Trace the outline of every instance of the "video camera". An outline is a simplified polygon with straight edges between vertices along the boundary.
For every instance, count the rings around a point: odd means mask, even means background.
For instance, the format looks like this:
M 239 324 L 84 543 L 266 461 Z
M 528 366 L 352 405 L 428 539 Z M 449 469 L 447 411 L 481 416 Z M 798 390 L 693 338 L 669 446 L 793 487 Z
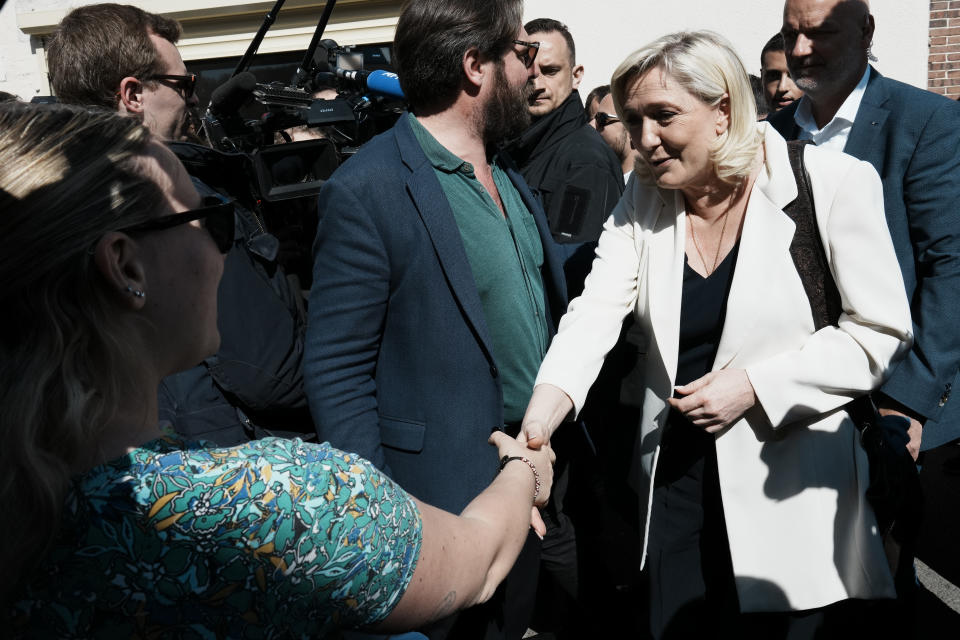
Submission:
M 316 195 L 325 181 L 340 163 L 374 135 L 390 127 L 407 107 L 396 74 L 382 70 L 364 70 L 365 56 L 354 46 L 339 46 L 334 40 L 320 40 L 336 1 L 328 0 L 305 56 L 289 84 L 278 82 L 260 83 L 248 69 L 255 53 L 267 31 L 275 20 L 285 0 L 277 0 L 229 80 L 214 90 L 202 124 L 203 135 L 215 150 L 248 154 L 253 164 L 258 201 L 275 202 Z M 246 119 L 240 115 L 241 109 L 253 101 L 262 107 L 262 115 L 256 119 Z M 291 141 L 290 130 L 299 130 L 307 140 Z
M 185 143 L 171 145 L 193 175 L 237 200 L 256 217 L 256 223 L 280 242 L 269 251 L 289 274 L 297 275 L 302 287 L 309 288 L 312 274 L 311 243 L 319 216 L 316 196 L 333 171 L 371 137 L 391 126 L 407 107 L 396 75 L 388 71 L 363 69 L 369 57 L 376 66 L 390 66 L 388 52 L 375 53 L 321 39 L 336 0 L 328 0 L 307 51 L 290 83 L 260 83 L 249 69 L 252 59 L 285 0 L 277 0 L 228 80 L 214 90 L 198 131 L 209 143 L 209 147 Z M 253 253 L 263 253 L 254 246 Z

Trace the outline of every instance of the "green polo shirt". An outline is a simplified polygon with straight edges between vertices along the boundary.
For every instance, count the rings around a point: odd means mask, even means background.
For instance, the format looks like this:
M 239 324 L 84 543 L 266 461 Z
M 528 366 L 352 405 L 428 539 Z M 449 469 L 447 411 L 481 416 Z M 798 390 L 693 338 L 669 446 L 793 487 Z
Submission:
M 492 168 L 493 178 L 506 212 L 506 218 L 477 178 L 472 166 L 442 146 L 412 115 L 408 114 L 414 134 L 431 164 L 453 212 L 480 297 L 496 364 L 500 374 L 504 400 L 504 421 L 519 422 L 522 418 L 531 395 L 535 377 L 545 354 L 548 340 L 544 288 L 541 273 L 544 255 L 535 220 L 524 204 L 518 192 L 502 167 L 500 158 L 494 156 Z

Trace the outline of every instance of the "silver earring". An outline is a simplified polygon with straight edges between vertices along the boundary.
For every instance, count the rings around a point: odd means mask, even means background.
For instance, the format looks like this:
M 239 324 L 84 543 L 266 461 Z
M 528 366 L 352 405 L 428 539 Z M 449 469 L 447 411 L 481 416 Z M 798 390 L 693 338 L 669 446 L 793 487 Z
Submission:
M 130 285 L 126 286 L 126 291 L 132 295 L 138 298 L 145 298 L 145 293 L 141 290 L 134 290 Z

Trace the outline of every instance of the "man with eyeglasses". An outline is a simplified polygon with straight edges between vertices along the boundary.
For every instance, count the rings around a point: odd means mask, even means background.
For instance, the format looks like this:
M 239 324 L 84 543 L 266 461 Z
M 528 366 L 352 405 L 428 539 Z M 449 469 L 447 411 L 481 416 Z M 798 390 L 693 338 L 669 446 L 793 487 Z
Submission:
M 190 111 L 199 104 L 195 93 L 196 75 L 189 74 L 175 45 L 181 34 L 180 25 L 175 20 L 123 5 L 101 4 L 75 9 L 63 19 L 53 37 L 48 50 L 51 86 L 61 102 L 101 106 L 140 118 L 155 136 L 165 140 L 179 140 L 185 136 L 190 124 Z M 124 38 L 120 41 L 112 40 L 116 33 L 111 26 L 119 28 Z
M 589 123 L 601 136 L 604 141 L 616 155 L 620 161 L 625 184 L 633 172 L 639 153 L 633 147 L 626 128 L 616 114 L 609 85 L 603 85 L 594 89 L 588 96 L 588 101 L 592 96 L 595 107 L 590 117 Z
M 160 417 L 185 436 L 227 447 L 267 435 L 313 436 L 314 430 L 303 385 L 302 362 L 306 320 L 299 289 L 292 284 L 277 259 L 277 239 L 264 231 L 264 222 L 248 209 L 237 206 L 234 233 L 224 223 L 212 228 L 227 257 L 218 292 L 218 327 L 222 338 L 219 352 L 194 368 L 163 379 L 158 398 Z M 189 112 L 198 102 L 194 93 L 197 77 L 188 72 L 175 45 L 182 33 L 178 21 L 128 5 L 106 3 L 83 6 L 69 12 L 54 31 L 47 50 L 52 89 L 60 102 L 103 107 L 141 120 L 155 136 L 168 142 L 192 174 L 203 174 L 203 182 L 193 177 L 197 190 L 213 202 L 225 200 L 213 187 L 240 197 L 250 195 L 241 161 L 204 147 L 179 142 L 189 126 Z
M 499 470 L 496 452 L 486 443 L 492 429 L 517 434 L 543 356 L 565 305 L 563 276 L 543 211 L 509 157 L 498 151 L 503 141 L 523 132 L 529 123 L 527 96 L 539 45 L 522 29 L 523 0 L 408 0 L 401 10 L 394 42 L 395 69 L 411 109 L 388 131 L 370 141 L 332 175 L 318 197 L 321 217 L 314 249 L 314 282 L 310 296 L 307 350 L 304 366 L 308 395 L 320 439 L 367 458 L 418 498 L 457 514 Z M 428 630 L 430 637 L 519 639 L 527 628 L 536 581 L 538 540 L 533 534 L 507 581 L 488 603 L 460 615 L 459 619 Z

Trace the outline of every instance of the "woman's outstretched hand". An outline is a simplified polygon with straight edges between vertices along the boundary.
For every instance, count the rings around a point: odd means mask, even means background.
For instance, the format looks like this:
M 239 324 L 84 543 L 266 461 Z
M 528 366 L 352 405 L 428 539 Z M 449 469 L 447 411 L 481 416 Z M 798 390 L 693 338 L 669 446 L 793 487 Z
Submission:
M 552 448 L 547 444 L 537 449 L 530 449 L 523 443 L 501 431 L 493 431 L 488 441 L 497 447 L 499 457 L 526 457 L 535 466 L 540 483 L 539 491 L 534 504 L 541 507 L 546 503 L 551 491 L 553 479 L 553 466 L 556 456 Z M 517 461 L 509 464 L 524 466 L 532 476 L 533 472 L 525 463 Z
M 680 412 L 693 424 L 704 429 L 707 433 L 716 433 L 730 426 L 757 403 L 756 394 L 745 370 L 739 369 L 714 371 L 686 385 L 675 388 L 676 393 L 684 397 L 668 399 L 670 406 Z
M 553 480 L 553 464 L 557 456 L 548 444 L 537 449 L 529 449 L 522 443 L 501 431 L 494 431 L 488 441 L 498 447 L 498 455 L 501 459 L 505 456 L 514 457 L 525 457 L 531 461 L 536 468 L 539 476 L 540 484 L 539 492 L 531 509 L 531 526 L 541 539 L 546 535 L 546 527 L 539 512 L 538 507 L 544 505 L 549 497 Z M 527 466 L 519 461 L 515 461 L 509 464 Z

